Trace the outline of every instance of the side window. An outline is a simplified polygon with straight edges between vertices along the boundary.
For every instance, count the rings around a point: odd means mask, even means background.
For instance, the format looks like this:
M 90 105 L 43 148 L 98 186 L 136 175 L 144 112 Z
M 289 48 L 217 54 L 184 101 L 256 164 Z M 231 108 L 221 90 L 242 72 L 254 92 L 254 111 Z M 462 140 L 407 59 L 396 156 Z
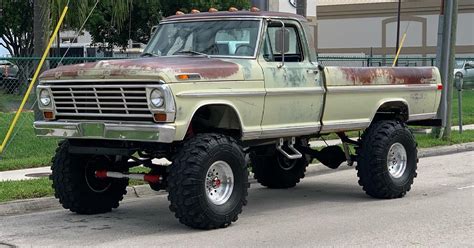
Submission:
M 285 52 L 285 57 L 284 55 L 285 62 L 300 62 L 304 60 L 302 51 L 301 40 L 299 36 L 298 30 L 295 26 L 291 25 L 287 25 L 284 32 L 286 37 L 285 40 L 288 44 L 285 44 L 284 48 Z M 281 26 L 268 26 L 263 47 L 263 56 L 266 61 L 273 62 L 282 62 L 282 52 L 278 50 L 278 43 L 281 43 L 279 34 L 283 34 Z
M 467 63 L 466 61 L 465 68 L 467 70 L 474 70 L 474 61 L 468 61 Z

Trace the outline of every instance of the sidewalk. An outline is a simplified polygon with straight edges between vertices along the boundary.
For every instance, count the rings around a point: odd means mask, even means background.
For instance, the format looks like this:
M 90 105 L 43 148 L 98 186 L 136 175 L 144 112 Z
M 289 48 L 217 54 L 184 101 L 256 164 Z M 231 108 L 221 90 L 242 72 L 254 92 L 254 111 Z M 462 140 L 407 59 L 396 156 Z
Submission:
M 40 168 L 35 168 L 0 172 L 0 181 L 18 180 L 22 180 L 35 179 L 42 177 L 47 177 L 51 172 L 50 167 L 38 167 Z M 326 142 L 320 140 L 310 142 L 311 147 L 317 147 L 326 146 L 326 144 L 331 145 L 336 145 L 342 142 L 339 140 L 326 140 Z M 155 159 L 153 162 L 157 164 L 164 164 L 169 163 L 166 159 Z M 463 130 L 474 130 L 474 124 L 470 124 L 472 125 L 467 125 L 463 126 Z M 428 133 L 432 130 L 426 128 L 425 132 Z M 458 130 L 458 127 L 453 127 L 452 130 Z M 419 150 L 425 150 L 424 148 Z

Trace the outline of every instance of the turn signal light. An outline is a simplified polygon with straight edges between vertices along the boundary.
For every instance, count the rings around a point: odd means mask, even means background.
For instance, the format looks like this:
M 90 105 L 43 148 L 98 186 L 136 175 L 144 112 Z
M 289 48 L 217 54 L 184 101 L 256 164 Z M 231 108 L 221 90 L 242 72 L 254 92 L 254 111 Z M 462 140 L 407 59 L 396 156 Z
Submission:
M 184 12 L 180 11 L 178 11 L 174 14 L 179 15 L 184 15 Z
M 47 111 L 43 112 L 43 115 L 46 120 L 50 120 L 54 119 L 54 113 L 50 111 Z
M 437 87 L 438 90 L 442 90 L 443 89 L 443 85 L 442 84 L 438 84 Z
M 187 73 L 183 74 L 176 74 L 176 78 L 179 80 L 200 80 L 201 78 L 200 74 L 196 73 Z
M 238 9 L 234 7 L 230 7 L 228 11 L 231 12 L 237 12 L 238 10 Z
M 191 15 L 192 14 L 200 13 L 200 11 L 196 9 L 192 9 L 191 11 Z
M 186 74 L 180 74 L 176 76 L 179 80 L 188 80 L 189 78 L 190 77 Z
M 211 13 L 217 12 L 219 11 L 215 8 L 211 8 L 207 11 Z
M 165 122 L 167 119 L 167 115 L 164 113 L 155 113 L 154 116 L 154 121 L 157 122 Z

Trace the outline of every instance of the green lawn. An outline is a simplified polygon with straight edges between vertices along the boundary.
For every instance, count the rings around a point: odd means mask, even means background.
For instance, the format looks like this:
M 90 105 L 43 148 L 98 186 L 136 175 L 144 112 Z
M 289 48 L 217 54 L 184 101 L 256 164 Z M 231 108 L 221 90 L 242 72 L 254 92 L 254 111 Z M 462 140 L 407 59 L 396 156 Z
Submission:
M 45 177 L 40 179 L 28 180 L 16 181 L 12 181 L 0 182 L 0 202 L 3 202 L 15 200 L 35 198 L 50 196 L 54 195 L 51 185 L 51 181 Z
M 0 90 L 0 112 L 12 112 L 16 111 L 19 107 L 23 96 L 16 94 L 7 94 Z M 28 103 L 24 106 L 28 108 L 32 106 L 34 99 L 34 97 L 30 97 L 27 102 Z
M 434 138 L 430 135 L 422 134 L 415 134 L 416 139 L 418 143 L 418 147 L 421 148 L 426 148 L 438 146 L 443 146 L 463 143 L 474 142 L 474 130 L 466 130 L 461 134 L 457 131 L 452 130 L 451 141 L 445 141 L 440 139 L 436 139 Z
M 21 114 L 21 116 L 18 122 L 18 126 L 15 130 L 16 134 L 10 142 L 0 160 L 0 171 L 27 168 L 40 167 L 49 165 L 52 156 L 58 141 L 55 139 L 49 139 L 39 138 L 35 136 L 32 124 L 34 119 L 34 114 L 31 112 L 26 112 Z M 15 113 L 0 113 L 0 138 L 2 143 L 9 126 Z
M 3 202 L 16 200 L 36 198 L 42 197 L 53 196 L 54 192 L 52 188 L 52 182 L 47 178 L 41 178 L 39 179 L 25 180 L 0 182 L 0 202 Z M 150 172 L 148 168 L 139 167 L 131 168 L 131 172 L 136 173 L 145 173 Z M 130 186 L 142 185 L 146 183 L 139 180 L 132 179 L 129 183 Z
M 464 90 L 462 93 L 462 101 L 463 99 L 462 108 L 462 117 L 463 125 L 472 124 L 474 124 L 474 90 Z M 457 126 L 458 124 L 458 93 L 459 92 L 455 91 L 453 97 L 453 126 Z

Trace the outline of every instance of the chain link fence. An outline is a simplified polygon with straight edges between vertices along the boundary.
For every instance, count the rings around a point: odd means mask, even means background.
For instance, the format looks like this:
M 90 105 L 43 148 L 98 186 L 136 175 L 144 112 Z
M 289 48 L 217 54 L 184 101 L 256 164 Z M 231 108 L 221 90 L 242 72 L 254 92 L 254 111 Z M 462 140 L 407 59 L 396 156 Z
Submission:
M 34 136 L 33 123 L 35 119 L 35 115 L 33 110 L 36 103 L 36 98 L 33 91 L 17 124 L 14 130 L 13 135 L 3 154 L 0 154 L 0 168 L 6 166 L 10 169 L 15 168 L 40 166 L 48 164 L 56 146 L 57 141 L 50 139 L 39 139 Z M 3 140 L 13 118 L 15 113 L 18 109 L 30 82 L 36 67 L 39 62 L 40 58 L 0 58 L 0 142 Z M 373 57 L 351 57 L 319 56 L 320 63 L 326 66 L 391 66 L 393 62 L 393 58 Z M 400 57 L 398 66 L 435 66 L 436 58 L 406 57 Z M 124 59 L 122 58 L 79 58 L 65 57 L 60 64 L 65 65 L 99 61 L 109 59 Z M 48 58 L 45 64 L 45 68 L 56 68 L 61 58 Z M 462 60 L 474 60 L 473 58 L 458 58 Z
M 34 167 L 48 165 L 55 148 L 57 141 L 50 139 L 39 139 L 35 137 L 33 126 L 35 119 L 34 109 L 36 106 L 36 99 L 34 90 L 33 90 L 26 103 L 10 139 L 0 157 L 0 170 L 15 169 L 26 167 Z M 8 58 L 0 58 L 0 143 L 2 142 L 23 99 L 40 59 L 31 57 L 10 57 Z M 116 58 L 77 58 L 67 57 L 63 59 L 54 57 L 46 59 L 44 68 L 56 68 L 61 60 L 61 65 L 65 65 L 92 62 L 108 59 L 118 59 Z
M 322 64 L 326 66 L 336 66 L 359 67 L 371 67 L 392 66 L 395 57 L 368 56 L 356 56 L 352 57 L 346 56 L 319 56 L 318 61 Z M 436 66 L 436 57 L 399 57 L 398 62 L 398 66 L 407 67 L 430 66 Z M 472 61 L 474 58 L 459 57 L 455 60 L 466 61 Z

